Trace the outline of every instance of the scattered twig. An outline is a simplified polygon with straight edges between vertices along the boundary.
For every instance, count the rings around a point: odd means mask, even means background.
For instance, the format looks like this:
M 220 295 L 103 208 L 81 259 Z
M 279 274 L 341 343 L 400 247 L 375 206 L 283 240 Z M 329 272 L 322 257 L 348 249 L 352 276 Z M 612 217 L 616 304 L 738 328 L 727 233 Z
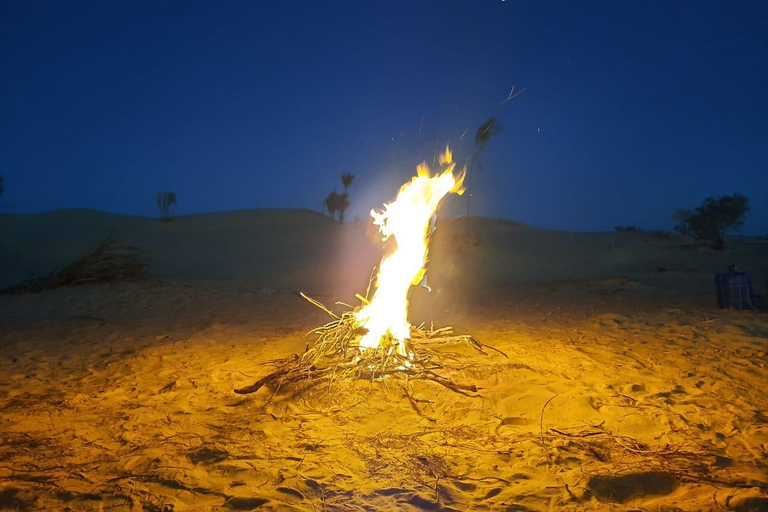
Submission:
M 547 459 L 548 463 L 551 465 L 552 462 L 549 454 L 547 448 L 544 436 L 543 424 L 544 420 L 544 412 L 547 406 L 553 399 L 560 394 L 555 394 L 550 398 L 546 401 L 542 408 L 540 418 L 540 435 L 543 449 Z
M 499 103 L 497 106 L 499 106 L 513 99 L 524 92 L 526 88 L 521 89 L 519 92 L 515 93 L 515 87 L 514 84 L 509 94 L 507 99 Z

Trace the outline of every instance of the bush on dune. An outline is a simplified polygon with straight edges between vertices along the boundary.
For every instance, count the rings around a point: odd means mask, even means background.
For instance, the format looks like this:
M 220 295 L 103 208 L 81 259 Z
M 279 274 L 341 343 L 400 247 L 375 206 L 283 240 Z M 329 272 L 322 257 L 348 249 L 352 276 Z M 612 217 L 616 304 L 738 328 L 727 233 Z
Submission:
M 323 211 L 328 210 L 328 213 L 331 218 L 335 218 L 337 212 L 340 224 L 344 222 L 344 218 L 345 212 L 350 205 L 348 190 L 353 181 L 355 176 L 350 173 L 345 173 L 341 175 L 342 186 L 343 184 L 345 192 L 340 194 L 335 191 L 335 190 L 327 196 L 323 203 Z
M 741 227 L 744 223 L 744 218 L 749 208 L 747 197 L 739 194 L 734 194 L 730 196 L 723 196 L 716 198 L 709 197 L 696 210 L 678 210 L 673 217 L 677 223 L 674 229 L 681 234 L 693 236 L 696 240 L 705 240 L 712 243 L 712 247 L 718 250 L 725 250 L 725 235 L 727 231 Z

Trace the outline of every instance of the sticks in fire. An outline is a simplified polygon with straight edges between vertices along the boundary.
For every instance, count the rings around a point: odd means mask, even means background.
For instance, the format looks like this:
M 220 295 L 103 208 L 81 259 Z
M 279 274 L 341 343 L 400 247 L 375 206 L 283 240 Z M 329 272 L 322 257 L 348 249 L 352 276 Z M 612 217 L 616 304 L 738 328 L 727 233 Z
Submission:
M 451 347 L 462 345 L 470 347 L 479 353 L 488 356 L 487 350 L 493 350 L 507 357 L 502 351 L 481 343 L 470 335 L 454 335 L 451 327 L 429 330 L 413 327 L 407 349 L 408 357 L 397 352 L 395 343 L 383 348 L 361 350 L 357 343 L 365 330 L 360 328 L 355 319 L 353 311 L 347 311 L 338 316 L 319 302 L 302 294 L 304 298 L 325 311 L 332 317 L 332 321 L 311 331 L 317 338 L 304 353 L 269 362 L 276 368 L 273 372 L 250 385 L 234 390 L 239 394 L 251 394 L 266 386 L 273 386 L 279 389 L 282 385 L 298 382 L 305 379 L 328 379 L 350 378 L 375 380 L 390 376 L 419 380 L 433 381 L 455 392 L 467 395 L 477 393 L 479 389 L 476 385 L 455 382 L 445 375 L 446 371 L 460 369 L 461 353 L 449 351 Z

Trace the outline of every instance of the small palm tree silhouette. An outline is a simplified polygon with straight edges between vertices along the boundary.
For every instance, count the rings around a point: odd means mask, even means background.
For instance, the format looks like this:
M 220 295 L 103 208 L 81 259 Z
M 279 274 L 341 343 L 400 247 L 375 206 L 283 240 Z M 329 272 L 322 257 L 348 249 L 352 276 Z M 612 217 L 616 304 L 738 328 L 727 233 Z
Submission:
M 341 180 L 344 187 L 345 193 L 347 192 L 348 188 L 352 183 L 354 180 L 354 175 L 350 173 L 343 173 L 341 176 Z

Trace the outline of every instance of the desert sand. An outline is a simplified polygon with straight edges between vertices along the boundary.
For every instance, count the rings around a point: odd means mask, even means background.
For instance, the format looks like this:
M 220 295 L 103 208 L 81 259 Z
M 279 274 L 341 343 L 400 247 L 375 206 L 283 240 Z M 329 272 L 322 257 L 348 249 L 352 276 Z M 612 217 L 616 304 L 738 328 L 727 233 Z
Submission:
M 383 250 L 366 223 L 340 225 L 310 210 L 261 210 L 178 217 L 171 222 L 84 210 L 64 210 L 40 215 L 0 215 L 0 286 L 11 285 L 69 262 L 92 240 L 107 235 L 145 249 L 152 260 L 151 277 L 142 281 L 67 287 L 36 294 L 0 296 L 0 508 L 14 510 L 131 510 L 135 511 L 328 510 L 673 511 L 768 510 L 768 317 L 764 311 L 717 310 L 712 275 L 732 264 L 751 273 L 757 293 L 765 294 L 768 260 L 766 239 L 734 239 L 721 253 L 687 239 L 662 233 L 572 233 L 541 230 L 507 221 L 480 218 L 439 221 L 429 264 L 431 291 L 413 290 L 411 323 L 452 327 L 506 353 L 470 354 L 472 363 L 450 377 L 479 387 L 478 393 L 459 394 L 433 382 L 398 380 L 322 382 L 241 396 L 232 391 L 270 373 L 269 361 L 302 352 L 312 339 L 304 334 L 329 320 L 326 314 L 297 295 L 300 290 L 338 311 L 364 291 Z

